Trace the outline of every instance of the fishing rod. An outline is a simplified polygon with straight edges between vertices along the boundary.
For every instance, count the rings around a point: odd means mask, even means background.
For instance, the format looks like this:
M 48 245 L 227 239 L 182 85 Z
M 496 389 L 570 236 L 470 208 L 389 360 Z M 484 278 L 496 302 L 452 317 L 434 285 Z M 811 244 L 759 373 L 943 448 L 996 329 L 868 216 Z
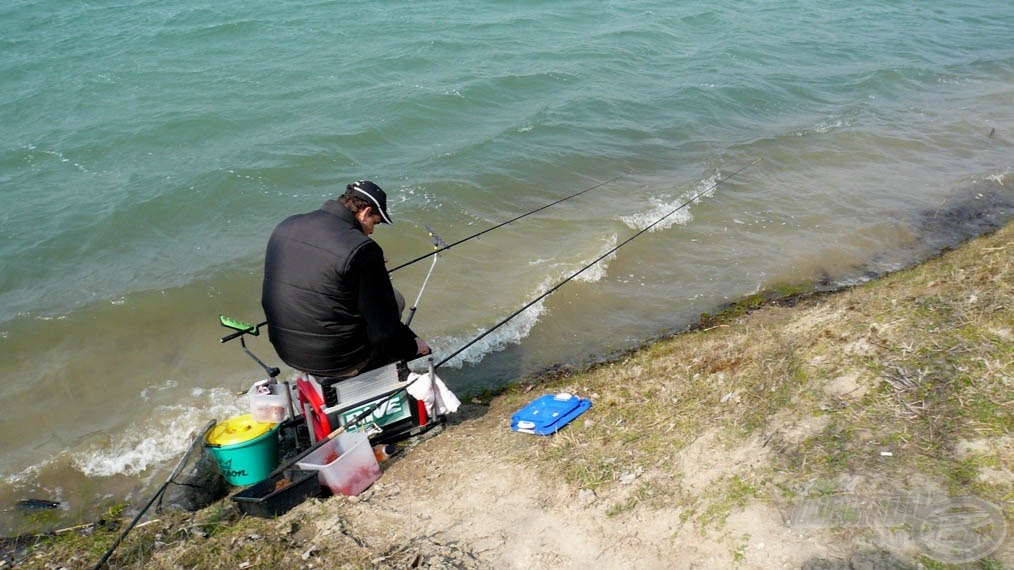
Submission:
M 654 222 L 585 266 L 513 313 L 439 362 L 434 364 L 432 355 L 428 359 L 429 375 L 431 379 L 435 376 L 435 369 L 445 364 L 459 354 L 514 318 L 533 305 L 557 290 L 565 284 L 630 242 L 723 183 L 760 161 L 756 159 L 725 177 L 715 182 Z M 384 404 L 408 391 L 408 384 L 376 401 L 344 424 L 339 426 L 305 450 L 276 467 L 269 477 L 279 474 L 329 441 L 365 420 Z M 443 251 L 466 240 L 461 240 L 448 246 L 443 246 L 419 259 L 438 254 Z M 239 327 L 245 331 L 253 327 L 241 323 Z M 439 239 L 427 227 L 434 239 Z M 496 228 L 491 228 L 484 231 L 490 231 Z
M 760 161 L 756 159 L 727 176 L 715 182 L 657 220 L 582 268 L 513 313 L 439 362 L 434 364 L 432 355 L 428 359 L 429 375 L 431 379 L 435 376 L 435 369 L 445 364 L 456 356 L 552 293 L 597 263 L 682 209 L 689 205 L 708 192 Z M 349 421 L 333 430 L 330 434 L 318 441 L 308 449 L 276 468 L 272 475 L 280 473 L 310 453 L 347 430 L 363 421 L 382 405 L 408 391 L 408 386 L 404 386 L 375 402 Z
M 388 270 L 389 274 L 427 258 L 438 254 L 457 245 L 479 237 L 487 233 L 504 226 L 558 204 L 571 199 L 615 181 L 627 175 L 622 174 L 607 180 L 599 183 L 520 215 L 474 234 L 461 239 L 450 244 L 445 243 L 440 247 L 435 250 L 399 265 L 393 268 Z
M 757 163 L 760 159 L 755 160 L 738 169 L 731 174 L 715 182 L 660 218 L 583 267 L 499 322 L 491 328 L 481 334 L 436 364 L 433 368 L 438 368 L 452 359 L 456 356 L 517 316 L 532 306 L 557 290 L 562 286 L 638 237 L 650 230 L 655 226 L 695 201 L 703 195 Z

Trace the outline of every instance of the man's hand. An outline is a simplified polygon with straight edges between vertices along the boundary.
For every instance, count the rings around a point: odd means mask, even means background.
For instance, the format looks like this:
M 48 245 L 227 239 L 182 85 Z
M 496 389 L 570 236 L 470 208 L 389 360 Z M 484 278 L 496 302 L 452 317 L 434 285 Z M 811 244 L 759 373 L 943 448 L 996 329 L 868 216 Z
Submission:
M 427 355 L 431 353 L 431 349 L 424 339 L 416 337 L 417 353 L 418 356 L 423 356 Z

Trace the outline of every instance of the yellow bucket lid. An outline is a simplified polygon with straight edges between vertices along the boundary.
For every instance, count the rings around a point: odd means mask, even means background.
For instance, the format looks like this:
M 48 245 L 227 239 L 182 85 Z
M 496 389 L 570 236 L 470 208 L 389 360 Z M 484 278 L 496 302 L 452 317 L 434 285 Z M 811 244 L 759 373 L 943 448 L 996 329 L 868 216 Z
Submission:
M 274 423 L 253 421 L 251 413 L 230 418 L 222 422 L 217 423 L 213 429 L 209 431 L 205 439 L 208 444 L 219 446 L 226 446 L 235 445 L 255 439 L 273 430 L 278 425 Z

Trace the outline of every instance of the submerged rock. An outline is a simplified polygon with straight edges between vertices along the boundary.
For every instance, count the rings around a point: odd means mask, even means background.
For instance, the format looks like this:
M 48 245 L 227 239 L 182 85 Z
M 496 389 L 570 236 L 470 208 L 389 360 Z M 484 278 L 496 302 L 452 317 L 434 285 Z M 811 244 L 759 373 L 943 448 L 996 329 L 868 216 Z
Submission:
M 59 502 L 42 499 L 32 498 L 18 501 L 16 505 L 19 510 L 24 511 L 32 511 L 56 509 L 61 507 L 61 503 Z

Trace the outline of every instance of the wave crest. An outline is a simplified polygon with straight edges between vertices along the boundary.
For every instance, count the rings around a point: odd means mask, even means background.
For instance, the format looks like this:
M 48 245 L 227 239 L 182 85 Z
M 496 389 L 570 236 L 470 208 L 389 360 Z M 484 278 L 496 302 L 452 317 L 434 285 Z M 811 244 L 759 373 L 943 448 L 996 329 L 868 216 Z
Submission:
M 193 440 L 193 430 L 216 417 L 230 417 L 246 412 L 237 405 L 234 394 L 223 388 L 213 388 L 206 394 L 196 394 L 202 401 L 221 402 L 206 408 L 202 408 L 185 405 L 161 406 L 154 409 L 149 421 L 142 425 L 135 424 L 124 430 L 122 439 L 87 445 L 78 451 L 70 453 L 72 465 L 88 477 L 106 477 L 118 475 L 137 476 L 148 470 L 179 458 L 190 446 Z
M 650 232 L 661 231 L 676 225 L 686 225 L 694 219 L 688 207 L 704 198 L 713 197 L 722 175 L 717 171 L 715 174 L 698 182 L 695 188 L 686 192 L 675 198 L 669 197 L 659 198 L 653 196 L 649 198 L 653 208 L 649 210 L 625 216 L 621 216 L 620 220 L 630 228 L 640 231 L 650 228 Z

